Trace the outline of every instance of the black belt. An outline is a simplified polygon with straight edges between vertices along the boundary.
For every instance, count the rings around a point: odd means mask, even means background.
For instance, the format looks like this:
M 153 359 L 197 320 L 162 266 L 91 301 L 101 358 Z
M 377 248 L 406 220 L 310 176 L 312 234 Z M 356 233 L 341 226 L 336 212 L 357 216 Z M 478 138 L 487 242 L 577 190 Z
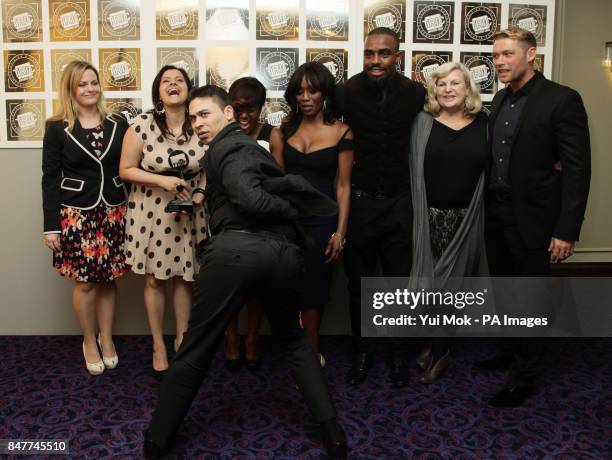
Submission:
M 255 235 L 273 239 L 286 242 L 289 242 L 288 238 L 284 234 L 276 233 L 264 230 L 256 229 L 225 229 L 220 233 L 238 233 Z
M 157 172 L 159 173 L 154 172 L 152 173 L 167 176 L 171 176 L 184 179 L 185 180 L 190 180 L 198 176 L 200 172 L 190 173 L 181 173 L 174 171 L 164 171 L 162 172 Z

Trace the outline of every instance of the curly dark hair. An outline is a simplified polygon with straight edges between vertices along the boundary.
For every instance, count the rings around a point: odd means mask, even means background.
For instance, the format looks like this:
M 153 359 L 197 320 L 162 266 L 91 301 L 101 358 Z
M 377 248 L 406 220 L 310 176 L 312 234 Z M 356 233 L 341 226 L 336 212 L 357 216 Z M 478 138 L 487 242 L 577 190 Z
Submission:
M 152 84 L 152 99 L 154 107 L 148 112 L 153 114 L 155 122 L 160 129 L 164 137 L 168 137 L 170 132 L 167 126 L 165 113 L 158 113 L 163 106 L 161 101 L 159 89 L 162 78 L 165 72 L 169 70 L 178 70 L 184 76 L 188 92 L 191 91 L 193 85 L 186 71 L 182 68 L 177 67 L 173 65 L 165 65 L 158 72 Z M 188 104 L 185 104 L 185 120 L 182 127 L 182 135 L 189 139 L 193 133 L 189 119 L 188 110 Z
M 308 62 L 298 67 L 291 77 L 284 95 L 284 97 L 291 110 L 289 114 L 284 118 L 281 127 L 286 140 L 290 137 L 297 131 L 303 117 L 302 113 L 298 109 L 297 96 L 301 88 L 302 80 L 305 78 L 309 85 L 314 89 L 321 92 L 325 102 L 323 109 L 323 119 L 325 124 L 332 124 L 337 120 L 334 97 L 335 91 L 335 81 L 330 71 L 324 65 L 319 62 Z

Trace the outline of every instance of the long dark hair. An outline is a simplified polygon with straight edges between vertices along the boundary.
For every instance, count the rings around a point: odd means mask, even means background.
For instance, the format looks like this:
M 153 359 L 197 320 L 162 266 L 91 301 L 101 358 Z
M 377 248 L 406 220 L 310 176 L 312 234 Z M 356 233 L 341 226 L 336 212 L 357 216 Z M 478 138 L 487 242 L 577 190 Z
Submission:
M 186 71 L 182 68 L 177 67 L 173 65 L 165 65 L 160 69 L 155 78 L 152 85 L 152 99 L 154 108 L 148 112 L 152 113 L 156 124 L 160 129 L 164 138 L 171 134 L 167 126 L 165 112 L 162 111 L 163 107 L 163 104 L 160 97 L 159 87 L 164 73 L 169 70 L 179 70 L 184 77 L 187 87 L 188 94 L 192 88 L 192 83 Z M 185 138 L 190 138 L 193 133 L 189 119 L 188 109 L 188 105 L 185 103 L 185 120 L 182 127 L 182 133 Z
M 300 65 L 293 74 L 288 84 L 284 97 L 291 110 L 289 114 L 283 120 L 281 128 L 286 139 L 292 136 L 297 130 L 301 122 L 303 117 L 302 113 L 298 110 L 297 96 L 301 88 L 302 80 L 305 78 L 309 85 L 314 89 L 321 92 L 324 100 L 323 113 L 323 119 L 325 124 L 332 124 L 337 120 L 334 101 L 335 83 L 334 78 L 329 70 L 324 65 L 319 62 L 310 62 Z

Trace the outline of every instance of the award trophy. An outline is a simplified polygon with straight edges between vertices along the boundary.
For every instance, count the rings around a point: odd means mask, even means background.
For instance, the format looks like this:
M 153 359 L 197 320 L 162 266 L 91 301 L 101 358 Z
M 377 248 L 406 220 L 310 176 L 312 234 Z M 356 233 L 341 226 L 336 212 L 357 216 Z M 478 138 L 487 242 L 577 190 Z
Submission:
M 169 155 L 169 162 L 171 167 L 178 175 L 182 179 L 184 179 L 183 170 L 188 166 L 188 156 L 184 151 L 176 150 Z M 172 213 L 185 213 L 190 214 L 193 210 L 193 203 L 190 197 L 188 200 L 182 200 L 176 199 L 169 202 L 164 209 L 165 212 Z M 177 190 L 177 192 L 181 192 L 182 188 Z

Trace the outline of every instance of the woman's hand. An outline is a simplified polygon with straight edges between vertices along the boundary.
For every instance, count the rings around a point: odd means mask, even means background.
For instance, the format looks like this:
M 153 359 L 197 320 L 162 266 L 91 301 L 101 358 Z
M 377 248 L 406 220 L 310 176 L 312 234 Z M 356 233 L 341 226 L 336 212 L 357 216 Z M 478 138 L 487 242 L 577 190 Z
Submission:
M 205 198 L 205 195 L 201 188 L 196 187 L 198 188 L 195 188 L 193 193 L 192 196 L 192 201 L 195 205 L 199 205 L 203 203 Z
M 345 242 L 344 236 L 340 232 L 335 232 L 329 239 L 324 255 L 325 254 L 326 258 L 325 263 L 330 263 L 335 261 L 343 250 Z
M 159 179 L 161 188 L 168 192 L 174 192 L 177 199 L 182 200 L 188 200 L 191 196 L 189 187 L 186 181 L 180 178 L 172 176 L 160 176 Z
M 50 249 L 54 252 L 58 254 L 61 250 L 60 238 L 60 234 L 58 233 L 52 233 L 48 234 L 43 234 L 43 243 Z

